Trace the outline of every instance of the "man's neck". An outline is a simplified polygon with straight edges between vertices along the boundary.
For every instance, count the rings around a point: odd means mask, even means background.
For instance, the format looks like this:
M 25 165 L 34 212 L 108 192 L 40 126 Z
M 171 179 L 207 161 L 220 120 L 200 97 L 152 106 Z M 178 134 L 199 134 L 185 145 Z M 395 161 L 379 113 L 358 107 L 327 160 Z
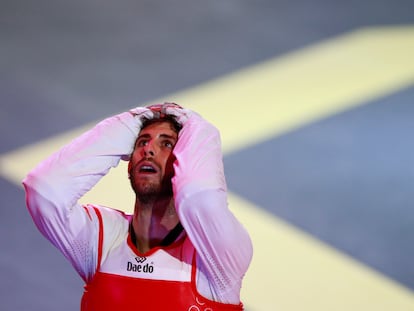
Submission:
M 136 247 L 142 254 L 154 247 L 159 246 L 161 242 L 165 237 L 179 222 L 178 216 L 174 207 L 174 201 L 172 198 L 167 200 L 161 200 L 153 202 L 148 202 L 144 204 L 138 200 L 136 200 L 135 208 L 132 222 L 133 234 L 135 234 Z

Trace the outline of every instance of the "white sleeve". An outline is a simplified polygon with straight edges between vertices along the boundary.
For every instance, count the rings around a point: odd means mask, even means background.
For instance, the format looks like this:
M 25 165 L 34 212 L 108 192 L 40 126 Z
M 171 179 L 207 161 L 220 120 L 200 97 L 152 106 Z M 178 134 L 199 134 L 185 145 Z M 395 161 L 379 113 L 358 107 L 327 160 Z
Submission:
M 26 201 L 28 209 L 36 225 L 42 234 L 61 251 L 72 264 L 85 281 L 96 271 L 99 221 L 91 206 L 81 206 L 76 202 L 89 190 L 113 167 L 117 166 L 121 158 L 127 158 L 132 152 L 134 143 L 140 129 L 141 121 L 131 113 L 126 112 L 102 121 L 89 131 L 82 135 L 42 162 L 27 175 L 23 182 L 26 193 Z
M 197 251 L 198 257 L 201 262 L 203 271 L 207 276 L 209 285 L 218 301 L 226 303 L 238 303 L 240 299 L 240 290 L 242 279 L 250 263 L 252 256 L 252 245 L 249 235 L 245 229 L 228 208 L 227 199 L 227 189 L 225 180 L 222 160 L 220 136 L 218 130 L 195 113 L 184 124 L 174 151 L 176 157 L 175 168 L 175 176 L 173 180 L 176 207 L 181 221 L 189 237 Z

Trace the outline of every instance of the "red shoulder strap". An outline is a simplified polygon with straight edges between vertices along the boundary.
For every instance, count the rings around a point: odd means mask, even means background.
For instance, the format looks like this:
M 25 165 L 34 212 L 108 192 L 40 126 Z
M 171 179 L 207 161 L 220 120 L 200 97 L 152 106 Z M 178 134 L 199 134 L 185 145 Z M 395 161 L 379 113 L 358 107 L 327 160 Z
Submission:
M 98 242 L 98 252 L 97 265 L 95 273 L 100 270 L 102 256 L 103 242 L 103 230 L 104 232 L 103 221 L 102 216 L 98 208 L 94 207 L 94 210 L 98 218 L 99 223 Z

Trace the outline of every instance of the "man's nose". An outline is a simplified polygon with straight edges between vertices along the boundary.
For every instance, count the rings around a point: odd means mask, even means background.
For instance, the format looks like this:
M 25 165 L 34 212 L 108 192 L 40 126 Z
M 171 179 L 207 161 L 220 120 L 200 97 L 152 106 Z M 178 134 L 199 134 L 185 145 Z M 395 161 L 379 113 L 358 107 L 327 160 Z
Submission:
M 145 146 L 144 145 L 143 152 L 145 157 L 153 157 L 155 154 L 155 150 L 153 144 L 151 142 L 147 142 L 149 143 Z

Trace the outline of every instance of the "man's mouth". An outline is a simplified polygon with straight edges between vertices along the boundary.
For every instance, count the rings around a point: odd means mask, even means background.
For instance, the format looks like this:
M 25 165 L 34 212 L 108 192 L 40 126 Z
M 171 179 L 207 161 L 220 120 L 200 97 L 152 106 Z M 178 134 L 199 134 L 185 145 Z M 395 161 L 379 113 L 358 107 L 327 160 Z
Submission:
M 139 173 L 150 174 L 156 173 L 158 172 L 157 168 L 154 164 L 148 163 L 144 163 L 140 165 L 139 164 L 138 171 Z
M 146 165 L 144 165 L 140 167 L 139 172 L 142 173 L 156 173 L 156 171 L 152 166 Z

